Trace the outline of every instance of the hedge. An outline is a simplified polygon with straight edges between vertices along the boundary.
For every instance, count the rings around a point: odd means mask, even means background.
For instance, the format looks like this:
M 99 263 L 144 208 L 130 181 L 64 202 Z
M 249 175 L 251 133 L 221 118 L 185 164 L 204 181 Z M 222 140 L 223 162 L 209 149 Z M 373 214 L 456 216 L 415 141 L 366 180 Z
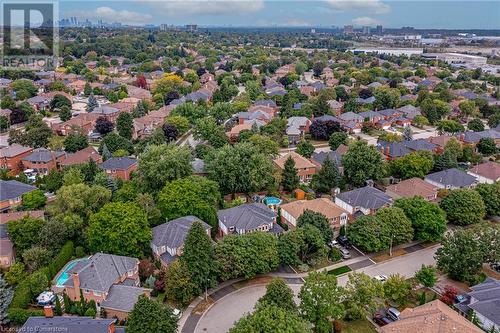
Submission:
M 11 322 L 17 325 L 23 325 L 26 320 L 31 316 L 43 316 L 43 310 L 35 310 L 27 309 L 30 303 L 36 295 L 32 292 L 32 277 L 37 274 L 42 274 L 46 276 L 49 283 L 61 268 L 72 258 L 74 251 L 74 245 L 72 241 L 68 241 L 61 249 L 58 254 L 48 266 L 40 269 L 28 276 L 25 280 L 18 284 L 14 292 L 14 295 L 8 311 L 8 317 Z
M 69 241 L 65 243 L 65 244 L 61 249 L 57 256 L 52 260 L 48 267 L 50 275 L 49 279 L 52 279 L 64 266 L 72 257 L 74 253 L 74 245 L 72 241 Z

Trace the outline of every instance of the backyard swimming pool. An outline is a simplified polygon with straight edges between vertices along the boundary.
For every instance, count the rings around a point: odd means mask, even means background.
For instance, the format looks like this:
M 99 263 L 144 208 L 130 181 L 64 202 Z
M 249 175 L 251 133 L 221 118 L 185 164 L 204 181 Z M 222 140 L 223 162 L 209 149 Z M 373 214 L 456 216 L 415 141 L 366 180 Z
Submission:
M 281 202 L 283 201 L 276 197 L 266 197 L 264 200 L 265 204 L 268 205 L 277 205 L 281 204 Z
M 68 263 L 64 269 L 59 275 L 56 280 L 56 286 L 59 287 L 63 287 L 65 282 L 70 278 L 70 273 L 67 272 L 78 262 L 85 259 L 76 259 L 69 263 Z

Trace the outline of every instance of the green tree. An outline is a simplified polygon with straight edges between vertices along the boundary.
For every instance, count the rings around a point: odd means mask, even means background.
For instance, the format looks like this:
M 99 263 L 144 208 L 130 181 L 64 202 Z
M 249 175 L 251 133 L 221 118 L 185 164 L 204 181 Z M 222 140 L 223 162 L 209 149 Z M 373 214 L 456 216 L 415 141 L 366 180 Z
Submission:
M 337 284 L 337 280 L 335 276 L 324 273 L 311 272 L 305 279 L 305 281 L 299 293 L 300 305 L 300 309 L 302 316 L 314 325 L 315 331 L 319 333 L 332 331 L 330 322 L 334 320 L 338 320 L 344 317 L 345 311 L 343 303 L 343 290 Z
M 466 118 L 475 114 L 476 112 L 477 114 L 477 108 L 474 101 L 468 100 L 464 101 L 459 104 L 459 107 L 462 117 L 466 117 Z
M 89 247 L 92 251 L 97 252 L 101 251 L 113 254 L 129 256 L 140 257 L 145 249 L 147 248 L 151 239 L 151 232 L 146 214 L 137 204 L 116 202 L 107 204 L 96 213 L 90 217 L 90 222 L 87 234 Z
M 437 125 L 437 128 L 440 133 L 456 134 L 457 133 L 462 132 L 465 130 L 463 125 L 461 125 L 458 121 L 454 120 L 440 120 Z
M 127 333 L 147 333 L 151 332 L 164 333 L 173 333 L 177 332 L 178 325 L 177 320 L 172 311 L 169 307 L 165 306 L 158 302 L 141 295 L 135 304 L 133 309 L 129 314 L 126 326 Z
M 486 207 L 479 193 L 470 189 L 456 189 L 458 190 L 453 190 L 441 201 L 440 206 L 446 213 L 449 222 L 459 225 L 467 225 L 477 223 L 481 221 L 486 213 Z
M 283 279 L 279 278 L 274 278 L 267 286 L 265 295 L 260 298 L 258 302 L 277 306 L 282 309 L 289 311 L 296 312 L 297 310 L 297 306 L 294 300 L 294 295 L 292 290 L 287 285 Z
M 384 291 L 382 283 L 363 273 L 358 273 L 354 272 L 354 273 L 349 274 L 347 283 L 345 287 L 345 291 L 346 299 L 344 304 L 346 305 L 346 319 L 352 320 L 359 319 L 372 315 L 381 305 L 384 294 Z
M 388 246 L 391 242 L 392 237 L 392 245 L 401 244 L 413 240 L 413 230 L 412 225 L 410 221 L 406 216 L 403 210 L 397 207 L 380 208 L 376 214 L 376 218 L 380 221 L 382 233 L 382 238 Z
M 347 180 L 352 184 L 356 186 L 362 186 L 367 180 L 371 179 L 375 180 L 380 179 L 383 175 L 383 168 L 384 166 L 381 155 L 374 146 L 369 146 L 366 141 L 360 140 L 351 144 L 347 153 L 343 156 L 342 163 L 344 170 L 344 174 Z
M 212 117 L 205 117 L 197 120 L 194 129 L 194 138 L 198 140 L 203 140 L 208 141 L 209 144 L 218 149 L 228 143 L 228 140 L 224 130 L 224 127 L 216 122 L 216 119 Z
M 205 169 L 208 174 L 208 178 L 217 182 L 222 193 L 225 194 L 231 194 L 241 192 L 246 192 L 246 193 L 264 190 L 271 190 L 276 188 L 276 180 L 274 176 L 274 166 L 270 156 L 260 153 L 251 143 L 245 142 L 233 146 L 227 145 L 219 149 L 215 149 L 209 152 L 205 157 Z
M 347 142 L 348 137 L 347 133 L 343 132 L 335 132 L 330 136 L 329 141 L 329 145 L 332 151 L 335 151 L 340 145 L 348 143 Z
M 204 228 L 200 222 L 194 222 L 191 227 L 185 239 L 182 256 L 179 259 L 184 263 L 191 274 L 191 280 L 195 288 L 196 294 L 199 294 L 207 288 L 210 288 L 216 284 L 216 271 L 214 265 L 214 250 L 211 239 L 207 234 Z
M 302 250 L 306 247 L 305 237 L 302 228 L 297 228 L 279 236 L 278 241 L 278 252 L 281 264 L 285 266 L 290 265 L 294 266 L 298 265 L 302 262 L 301 254 Z
M 309 159 L 312 155 L 314 152 L 315 147 L 308 141 L 306 140 L 302 140 L 297 144 L 296 151 L 296 152 L 304 157 Z
M 62 106 L 60 109 L 59 114 L 60 119 L 64 122 L 72 118 L 72 113 L 70 108 L 66 106 Z
M 425 177 L 432 169 L 434 165 L 434 162 L 432 153 L 428 151 L 417 151 L 406 155 L 400 158 L 393 161 L 390 165 L 390 169 L 392 170 L 392 174 L 398 177 L 405 179 L 416 177 L 421 178 Z
M 411 293 L 412 287 L 411 283 L 402 275 L 398 274 L 393 274 L 395 275 L 390 275 L 388 279 L 384 283 L 384 293 L 385 297 L 386 297 L 394 302 L 399 306 L 404 305 L 407 301 L 409 294 Z
M 44 194 L 43 191 L 37 189 L 33 191 L 26 193 L 22 195 L 22 206 L 28 210 L 34 210 L 42 207 L 45 206 L 47 199 Z
M 111 191 L 101 186 L 97 185 L 90 186 L 85 184 L 75 184 L 68 186 L 63 186 L 57 191 L 53 209 L 55 209 L 55 214 L 76 214 L 83 217 L 87 217 L 92 213 L 96 212 L 108 202 L 111 200 Z
M 180 260 L 176 260 L 168 266 L 165 275 L 165 294 L 167 299 L 173 302 L 176 302 L 183 306 L 188 305 L 195 296 L 197 287 L 192 280 L 191 274 L 185 263 Z
M 322 167 L 318 173 L 314 174 L 311 183 L 311 187 L 316 191 L 322 193 L 331 193 L 332 189 L 339 186 L 340 180 L 340 175 L 337 166 L 334 161 L 330 160 L 328 156 L 323 163 Z
M 376 108 L 381 109 L 396 108 L 399 102 L 400 94 L 399 89 L 392 88 L 382 87 L 376 89 L 373 95 L 376 99 L 374 105 Z
M 348 230 L 349 238 L 351 242 L 361 249 L 368 252 L 376 252 L 386 248 L 386 244 L 382 242 L 379 236 L 381 232 L 380 223 L 375 216 L 361 216 L 348 226 Z
M 498 153 L 498 151 L 499 151 L 493 138 L 481 138 L 476 146 L 477 150 L 484 156 L 488 156 L 493 155 Z
M 500 182 L 496 182 L 493 184 L 479 184 L 475 189 L 480 195 L 486 207 L 486 211 L 487 215 L 492 216 L 500 216 Z
M 484 124 L 483 123 L 479 118 L 475 118 L 470 121 L 469 122 L 467 125 L 468 129 L 473 131 L 476 132 L 480 132 L 484 130 L 485 128 Z
M 133 118 L 131 114 L 132 113 L 125 112 L 121 112 L 118 117 L 117 119 L 116 128 L 120 136 L 121 136 L 129 140 L 132 138 L 133 130 Z
M 415 274 L 416 279 L 423 285 L 428 288 L 432 288 L 434 286 L 438 279 L 437 274 L 435 267 L 431 266 L 422 265 L 420 270 Z
M 102 139 L 99 148 L 99 152 L 105 160 L 111 157 L 111 154 L 118 150 L 122 149 L 128 151 L 129 153 L 133 153 L 133 146 L 131 142 L 125 138 L 121 136 L 116 133 L 109 133 Z
M 52 252 L 44 247 L 38 246 L 34 246 L 22 252 L 22 256 L 23 260 L 27 267 L 30 272 L 33 272 L 41 268 L 46 266 L 50 261 L 52 256 Z
M 411 198 L 402 198 L 395 201 L 394 206 L 402 209 L 412 224 L 414 231 L 414 238 L 418 240 L 427 241 L 439 241 L 443 236 L 447 228 L 446 223 L 446 214 L 436 203 L 432 203 L 425 200 L 419 196 Z
M 72 106 L 72 104 L 70 100 L 65 96 L 60 94 L 56 94 L 51 101 L 49 105 L 49 106 L 52 111 L 56 110 L 60 110 L 63 107 L 71 108 Z
M 238 320 L 235 324 L 236 325 L 229 330 L 229 333 L 241 333 L 256 332 L 265 333 L 286 332 L 303 333 L 310 332 L 309 324 L 296 313 L 272 304 L 263 303 L 265 304 L 257 304 L 254 312 L 246 315 Z
M 434 170 L 439 171 L 446 170 L 452 168 L 456 168 L 458 165 L 457 157 L 456 157 L 455 153 L 449 150 L 445 150 L 442 154 L 435 157 Z
M 42 229 L 46 222 L 42 219 L 32 218 L 28 216 L 17 220 L 9 221 L 7 225 L 7 229 L 9 236 L 15 247 L 18 252 L 21 253 L 29 248 L 38 241 L 38 237 Z
M 182 135 L 187 132 L 190 127 L 189 121 L 186 117 L 180 116 L 170 116 L 166 119 L 166 123 L 173 125 L 177 130 L 179 135 Z
M 295 161 L 289 156 L 286 161 L 285 160 L 284 167 L 282 173 L 282 179 L 281 184 L 283 187 L 283 189 L 290 192 L 298 188 L 299 184 L 299 177 L 297 173 L 297 171 L 295 167 Z
M 217 228 L 217 222 L 216 209 L 221 198 L 218 188 L 218 183 L 199 176 L 190 176 L 190 177 L 179 179 L 167 183 L 158 195 L 158 207 L 162 213 L 163 217 L 169 220 L 189 215 L 194 215 L 211 225 L 214 230 Z
M 440 119 L 451 111 L 449 104 L 443 101 L 436 99 L 427 98 L 422 102 L 420 106 L 423 114 L 428 120 L 431 124 L 436 124 Z
M 241 235 L 229 235 L 223 238 L 217 245 L 215 249 L 216 264 L 218 268 L 220 278 L 224 281 L 229 279 L 241 277 L 252 278 L 258 274 L 262 274 L 270 272 L 276 269 L 279 263 L 278 259 L 277 242 L 276 237 L 270 233 L 260 232 L 254 232 Z
M 85 148 L 88 147 L 88 142 L 87 137 L 79 133 L 75 132 L 71 133 L 67 136 L 66 137 L 64 141 L 64 147 L 66 152 L 72 153 L 76 152 Z
M 25 265 L 21 262 L 15 262 L 9 269 L 5 274 L 5 279 L 9 285 L 15 285 L 23 281 L 27 278 L 28 274 L 27 274 Z
M 88 112 L 92 112 L 95 108 L 99 107 L 99 105 L 96 99 L 93 94 L 90 94 L 86 108 L 87 113 Z
M 255 148 L 257 152 L 267 155 L 273 156 L 277 156 L 279 151 L 279 145 L 277 142 L 266 136 L 258 134 L 253 134 L 248 138 L 248 142 L 252 144 Z
M 308 224 L 314 226 L 321 232 L 324 242 L 327 243 L 331 241 L 333 237 L 333 231 L 327 218 L 321 213 L 306 209 L 300 216 L 297 220 L 297 227 L 302 227 Z
M 148 150 L 139 156 L 139 161 L 138 170 L 147 187 L 153 191 L 161 189 L 167 182 L 180 178 L 186 177 L 192 174 L 191 159 L 191 153 L 187 147 L 180 147 L 173 144 L 165 144 L 157 146 L 155 145 L 149 146 Z

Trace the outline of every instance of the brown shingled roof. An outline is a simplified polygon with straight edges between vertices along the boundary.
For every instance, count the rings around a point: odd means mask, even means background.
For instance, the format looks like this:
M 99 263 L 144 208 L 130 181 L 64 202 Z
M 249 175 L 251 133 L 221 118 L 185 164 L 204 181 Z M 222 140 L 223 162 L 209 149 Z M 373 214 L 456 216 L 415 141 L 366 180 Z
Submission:
M 279 168 L 284 169 L 284 165 L 286 160 L 290 157 L 294 160 L 295 164 L 295 168 L 298 169 L 314 168 L 317 166 L 304 157 L 293 151 L 285 155 L 274 160 L 274 162 Z
M 344 213 L 348 214 L 348 212 L 343 209 L 330 200 L 326 198 L 318 198 L 311 200 L 299 200 L 295 201 L 285 204 L 281 205 L 281 209 L 287 211 L 291 215 L 297 219 L 302 215 L 305 210 L 309 210 L 323 214 L 327 219 L 331 219 L 339 217 L 340 215 Z
M 412 178 L 399 182 L 401 183 L 391 185 L 386 187 L 386 192 L 391 192 L 396 194 L 402 197 L 408 198 L 416 196 L 420 196 L 424 198 L 435 197 L 438 189 L 431 184 L 419 178 Z
M 500 164 L 495 162 L 489 161 L 475 166 L 470 169 L 469 172 L 483 177 L 491 180 L 496 181 L 500 178 Z
M 438 299 L 429 303 L 413 308 L 408 308 L 402 311 L 400 316 L 400 320 L 391 323 L 381 328 L 382 333 L 463 333 L 482 333 L 483 331 Z

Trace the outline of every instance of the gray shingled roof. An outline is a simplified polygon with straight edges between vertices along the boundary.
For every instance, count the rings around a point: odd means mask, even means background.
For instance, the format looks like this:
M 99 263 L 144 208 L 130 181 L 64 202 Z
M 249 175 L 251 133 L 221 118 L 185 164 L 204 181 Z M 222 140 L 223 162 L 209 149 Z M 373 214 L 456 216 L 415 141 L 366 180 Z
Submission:
M 392 203 L 392 198 L 383 192 L 375 188 L 370 186 L 360 188 L 350 191 L 341 193 L 336 197 L 354 207 L 361 207 L 369 209 L 378 209 L 388 204 Z
M 111 158 L 100 164 L 100 168 L 102 169 L 109 170 L 126 170 L 132 166 L 137 163 L 137 160 L 133 158 L 127 157 L 121 157 L 117 158 Z
M 101 307 L 127 312 L 131 312 L 140 295 L 143 295 L 149 290 L 144 288 L 134 286 L 120 285 L 112 285 L 108 294 L 106 300 L 101 303 Z
M 4 180 L 0 180 L 0 201 L 8 200 L 13 199 L 20 197 L 24 194 L 32 191 L 37 189 L 37 187 L 31 185 L 25 184 L 16 180 L 10 180 L 6 181 Z
M 424 139 L 415 139 L 417 140 L 403 141 L 404 145 L 408 148 L 415 151 L 432 151 L 437 148 L 436 144 L 431 143 Z
M 101 253 L 95 253 L 92 257 L 77 262 L 69 271 L 70 274 L 77 273 L 80 281 L 80 287 L 83 289 L 88 289 L 103 292 L 107 292 L 119 277 L 123 276 L 129 271 L 134 270 L 138 263 L 138 259 L 130 257 L 120 256 Z M 66 286 L 73 286 L 73 279 L 69 278 L 64 284 Z
M 109 333 L 109 326 L 116 321 L 113 319 L 94 319 L 90 317 L 81 317 L 72 316 L 68 317 L 55 317 L 51 318 L 41 317 L 30 317 L 19 331 L 20 332 L 52 332 L 79 333 Z M 116 328 L 116 333 L 124 332 L 124 328 Z
M 33 152 L 29 155 L 22 159 L 24 160 L 32 162 L 44 162 L 46 163 L 52 161 L 54 157 L 55 158 L 59 157 L 65 154 L 65 152 L 61 151 L 51 151 L 47 149 L 43 148 L 40 148 L 33 150 Z
M 467 306 L 496 324 L 498 326 L 500 326 L 500 281 L 492 278 L 487 278 L 484 282 L 475 286 L 471 287 L 472 291 L 467 294 L 470 298 L 469 303 Z
M 342 155 L 339 153 L 335 151 L 328 151 L 330 152 L 325 152 L 313 153 L 311 159 L 317 162 L 322 165 L 325 161 L 327 157 L 328 158 L 335 163 L 338 167 L 342 165 Z
M 392 157 L 401 157 L 406 156 L 406 155 L 411 153 L 411 151 L 403 144 L 399 142 L 392 142 L 380 141 L 377 143 L 377 147 L 386 155 Z
M 253 230 L 264 224 L 268 224 L 273 223 L 276 217 L 276 213 L 262 203 L 253 203 L 249 204 L 245 204 L 231 208 L 217 211 L 217 217 L 227 228 L 234 227 L 239 230 Z
M 430 180 L 443 185 L 448 185 L 461 188 L 462 187 L 470 186 L 476 182 L 476 177 L 470 175 L 465 172 L 455 168 L 449 169 L 430 174 L 424 178 Z
M 153 234 L 153 238 L 151 243 L 158 247 L 161 246 L 167 246 L 171 248 L 177 248 L 182 246 L 186 237 L 188 232 L 195 221 L 201 222 L 205 230 L 210 230 L 210 226 L 198 218 L 194 216 L 187 216 L 178 218 L 157 226 L 152 229 Z

